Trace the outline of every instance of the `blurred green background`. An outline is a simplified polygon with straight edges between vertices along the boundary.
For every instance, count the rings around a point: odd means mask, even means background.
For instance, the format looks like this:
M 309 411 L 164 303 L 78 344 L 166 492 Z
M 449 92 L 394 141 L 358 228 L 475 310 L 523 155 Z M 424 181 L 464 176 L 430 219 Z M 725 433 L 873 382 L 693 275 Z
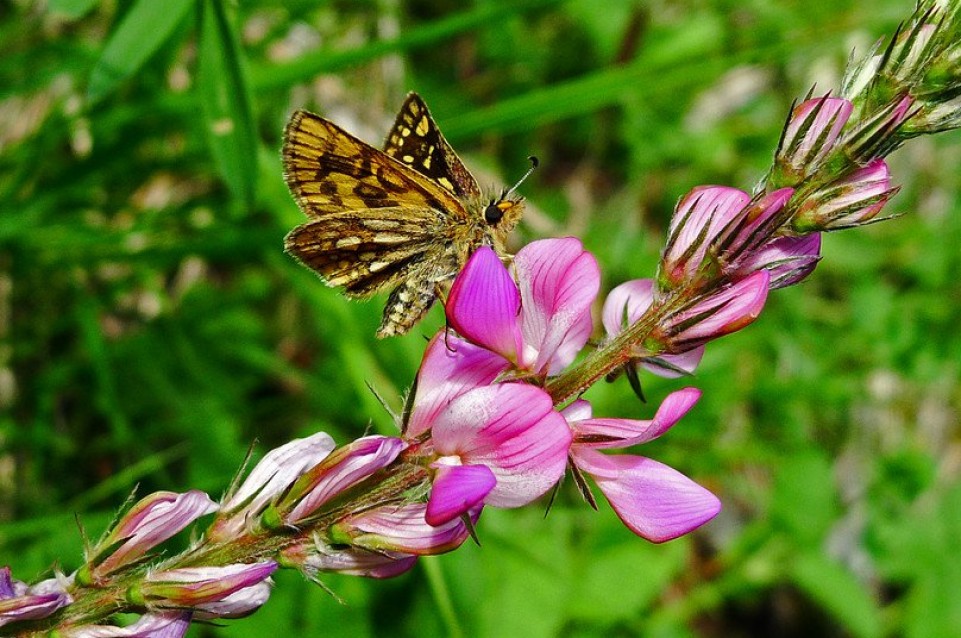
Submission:
M 379 146 L 407 90 L 421 92 L 450 141 L 485 184 L 512 184 L 535 153 L 543 166 L 522 188 L 531 205 L 516 245 L 537 237 L 577 234 L 601 261 L 605 286 L 652 274 L 674 202 L 695 184 L 717 183 L 750 189 L 767 168 L 792 99 L 836 87 L 852 47 L 862 52 L 914 9 L 910 0 L 822 3 L 770 0 L 655 2 L 572 0 L 263 1 L 183 0 L 0 0 L 0 556 L 21 580 L 78 567 L 83 543 L 74 516 L 96 537 L 130 490 L 201 488 L 219 496 L 255 438 L 258 452 L 323 428 L 343 443 L 369 430 L 394 433 L 367 382 L 395 406 L 412 379 L 428 334 L 441 324 L 439 310 L 409 336 L 378 342 L 373 336 L 384 301 L 349 303 L 282 252 L 282 236 L 302 219 L 281 178 L 280 133 L 293 108 L 309 107 Z M 961 135 L 915 140 L 892 157 L 893 173 L 904 189 L 886 209 L 899 220 L 826 237 L 823 263 L 805 284 L 773 294 L 761 319 L 747 330 L 712 345 L 694 381 L 705 397 L 679 427 L 641 452 L 674 466 L 716 491 L 726 506 L 719 517 L 692 536 L 657 547 L 631 535 L 605 506 L 595 514 L 566 486 L 546 521 L 541 505 L 510 512 L 488 510 L 478 526 L 483 548 L 469 544 L 390 582 L 333 576 L 324 579 L 346 606 L 294 573 L 281 573 L 269 604 L 249 619 L 193 629 L 191 636 L 297 635 L 658 636 L 957 636 L 961 630 L 961 444 L 958 427 L 961 300 Z M 641 405 L 623 381 L 591 390 L 596 413 L 648 419 L 664 394 L 685 384 L 644 377 L 651 404 Z

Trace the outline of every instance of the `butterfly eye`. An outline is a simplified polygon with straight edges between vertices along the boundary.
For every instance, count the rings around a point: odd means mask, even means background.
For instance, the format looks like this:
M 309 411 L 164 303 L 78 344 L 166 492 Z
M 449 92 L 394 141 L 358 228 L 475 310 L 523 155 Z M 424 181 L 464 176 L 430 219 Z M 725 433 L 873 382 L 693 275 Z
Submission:
M 491 202 L 486 208 L 484 212 L 484 217 L 486 222 L 491 225 L 496 225 L 503 217 L 505 211 L 494 202 Z

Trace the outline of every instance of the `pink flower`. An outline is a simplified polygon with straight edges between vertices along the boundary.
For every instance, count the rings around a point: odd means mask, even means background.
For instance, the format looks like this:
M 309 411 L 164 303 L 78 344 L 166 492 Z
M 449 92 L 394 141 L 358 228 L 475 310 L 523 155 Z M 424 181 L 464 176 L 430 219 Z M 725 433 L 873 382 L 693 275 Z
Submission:
M 135 622 L 124 627 L 112 625 L 88 625 L 70 629 L 60 632 L 65 638 L 182 638 L 186 633 L 189 627 L 192 614 L 188 612 L 176 611 L 178 612 L 153 612 L 143 615 Z
M 132 600 L 141 602 L 153 608 L 202 608 L 213 603 L 221 603 L 238 592 L 263 585 L 278 566 L 277 562 L 269 561 L 247 564 L 235 564 L 219 567 L 197 567 L 150 571 L 128 596 Z M 245 596 L 231 598 L 237 604 L 233 610 L 222 609 L 228 614 L 253 611 Z M 265 601 L 266 597 L 257 592 L 251 599 Z M 217 607 L 211 607 L 207 612 L 211 612 Z
M 563 411 L 575 435 L 571 449 L 571 459 L 578 471 L 591 475 L 623 523 L 635 533 L 654 542 L 663 542 L 684 535 L 713 518 L 720 511 L 720 502 L 714 495 L 672 468 L 647 458 L 628 455 L 604 455 L 599 449 L 623 448 L 655 439 L 668 430 L 682 418 L 700 397 L 700 392 L 692 387 L 668 395 L 652 421 L 592 418 L 590 404 L 582 400 L 576 401 Z
M 703 268 L 710 268 L 711 250 L 715 239 L 738 215 L 751 199 L 749 195 L 737 189 L 719 186 L 700 186 L 695 188 L 678 203 L 670 223 L 668 240 L 659 268 L 659 279 L 666 288 L 674 288 L 696 279 Z
M 608 295 L 604 303 L 602 314 L 602 321 L 609 339 L 613 339 L 629 326 L 637 322 L 647 311 L 653 303 L 653 279 L 639 279 L 626 282 L 614 288 Z M 648 370 L 660 376 L 671 378 L 693 373 L 703 357 L 704 347 L 700 346 L 682 353 L 651 356 L 647 353 L 639 353 L 639 363 Z
M 408 445 L 400 438 L 375 435 L 364 437 L 334 451 L 321 462 L 305 472 L 277 506 L 286 525 L 299 525 L 316 515 L 323 505 L 339 494 L 391 464 Z
M 93 576 L 104 575 L 143 557 L 148 551 L 174 535 L 202 516 L 217 510 L 217 506 L 204 492 L 192 490 L 185 493 L 159 492 L 149 495 L 131 507 L 92 553 Z
M 786 173 L 780 181 L 793 186 L 817 170 L 822 162 L 835 147 L 838 139 L 853 110 L 853 104 L 845 99 L 825 96 L 806 100 L 794 108 L 785 129 L 777 151 L 777 169 Z
M 44 618 L 71 602 L 70 597 L 55 579 L 47 585 L 42 584 L 29 588 L 25 583 L 12 579 L 10 568 L 5 566 L 0 569 L 0 627 L 13 622 L 25 620 Z
M 746 257 L 746 259 L 738 264 L 738 274 L 743 277 L 762 269 L 767 270 L 771 277 L 769 286 L 772 290 L 796 284 L 805 278 L 813 271 L 820 259 L 821 235 L 817 232 L 797 237 L 787 236 L 775 238 Z
M 875 159 L 866 166 L 858 169 L 814 192 L 804 201 L 793 222 L 795 229 L 800 232 L 836 230 L 866 224 L 873 220 L 889 200 L 900 189 L 891 186 L 890 173 L 886 162 L 881 159 Z
M 416 423 L 418 433 L 430 432 L 431 438 L 410 452 L 413 457 L 422 457 L 435 473 L 425 518 L 431 526 L 440 526 L 484 504 L 499 507 L 517 507 L 528 503 L 544 493 L 561 478 L 564 472 L 571 434 L 560 414 L 555 411 L 550 396 L 539 387 L 518 383 L 503 383 L 470 388 L 461 393 L 438 409 L 434 393 L 429 391 L 427 404 L 421 405 L 419 386 L 410 422 Z M 435 352 L 425 357 L 425 367 L 435 362 L 448 366 Z M 419 378 L 433 378 L 436 372 L 422 369 Z M 420 410 L 426 411 L 431 418 L 419 417 Z
M 390 551 L 375 551 L 356 548 L 336 549 L 319 541 L 308 546 L 300 545 L 283 550 L 284 559 L 300 567 L 311 579 L 316 579 L 322 572 L 334 572 L 350 575 L 381 579 L 394 577 L 407 571 L 416 564 L 418 556 Z
M 443 553 L 458 548 L 467 538 L 470 532 L 462 519 L 455 518 L 436 526 L 428 523 L 426 519 L 427 505 L 422 502 L 403 505 L 388 505 L 350 516 L 336 525 L 332 533 L 332 540 L 376 552 L 398 552 L 411 555 L 430 555 Z M 480 514 L 480 507 L 468 511 L 472 522 L 476 522 Z
M 215 539 L 232 538 L 242 533 L 253 524 L 272 500 L 282 494 L 304 473 L 327 457 L 336 446 L 332 438 L 327 433 L 319 432 L 311 436 L 291 441 L 267 453 L 236 491 L 226 497 L 216 520 L 207 533 L 208 538 Z
M 593 331 L 590 308 L 599 290 L 600 274 L 596 261 L 575 238 L 537 240 L 524 247 L 514 258 L 517 284 L 489 246 L 475 251 L 453 284 L 446 308 L 448 321 L 457 332 L 470 341 L 502 356 L 518 368 L 541 376 L 556 374 L 572 362 Z

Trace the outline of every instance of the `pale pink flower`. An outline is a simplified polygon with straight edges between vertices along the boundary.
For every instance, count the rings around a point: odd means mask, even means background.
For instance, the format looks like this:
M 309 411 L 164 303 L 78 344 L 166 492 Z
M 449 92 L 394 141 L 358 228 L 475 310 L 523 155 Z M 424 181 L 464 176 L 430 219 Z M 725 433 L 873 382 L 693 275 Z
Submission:
M 128 596 L 134 600 L 138 600 L 154 609 L 167 608 L 201 608 L 212 603 L 222 602 L 232 595 L 245 589 L 258 586 L 265 582 L 279 565 L 274 561 L 269 560 L 250 564 L 236 564 L 219 567 L 196 567 L 149 571 L 143 579 Z M 235 602 L 241 599 L 234 598 Z

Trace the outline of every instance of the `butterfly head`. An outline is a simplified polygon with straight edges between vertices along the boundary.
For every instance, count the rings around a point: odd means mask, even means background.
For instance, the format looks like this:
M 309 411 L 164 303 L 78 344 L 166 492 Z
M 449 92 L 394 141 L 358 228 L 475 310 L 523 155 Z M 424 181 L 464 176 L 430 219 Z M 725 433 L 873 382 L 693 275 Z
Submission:
M 504 189 L 497 198 L 492 198 L 484 210 L 484 220 L 488 225 L 505 233 L 510 231 L 520 220 L 523 210 L 523 198 L 513 196 L 516 190 L 538 166 L 539 162 L 536 157 L 532 156 L 528 158 L 531 162 L 531 166 L 518 182 L 509 189 Z

